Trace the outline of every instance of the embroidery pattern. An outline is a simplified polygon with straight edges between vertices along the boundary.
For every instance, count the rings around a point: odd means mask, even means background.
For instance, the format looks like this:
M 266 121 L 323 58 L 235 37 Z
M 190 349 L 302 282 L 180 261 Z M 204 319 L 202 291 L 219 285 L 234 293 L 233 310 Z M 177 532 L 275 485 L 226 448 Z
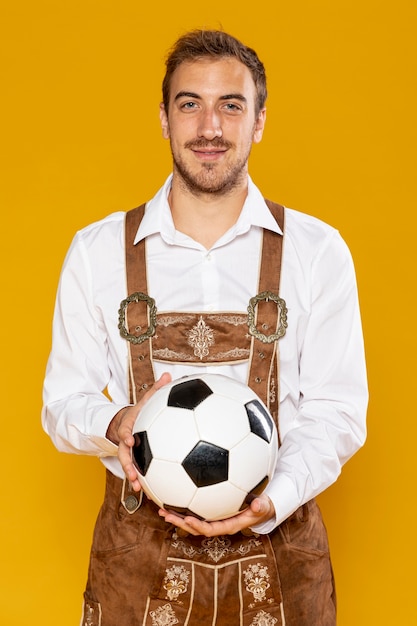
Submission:
M 187 323 L 194 318 L 194 315 L 188 315 L 183 315 L 169 316 L 164 316 L 158 315 L 156 325 L 167 327 L 174 324 L 183 323 Z
M 252 622 L 250 626 L 273 626 L 278 622 L 277 618 L 273 617 L 271 614 L 264 612 L 266 611 L 261 610 L 255 617 Z
M 167 592 L 166 600 L 174 601 L 178 600 L 179 595 L 184 593 L 187 591 L 189 579 L 189 573 L 183 566 L 175 565 L 166 570 L 166 574 L 163 587 Z
M 168 603 L 164 605 L 159 607 L 155 611 L 151 611 L 150 615 L 152 619 L 152 626 L 172 626 L 179 623 L 172 608 Z
M 207 314 L 207 319 L 217 322 L 229 324 L 234 326 L 247 325 L 247 315 L 231 314 Z M 195 318 L 195 314 L 164 315 L 158 313 L 156 325 L 167 327 L 176 324 L 182 323 L 186 324 Z
M 247 316 L 235 315 L 208 315 L 208 319 L 214 321 L 229 324 L 235 326 L 243 325 L 247 324 Z
M 266 600 L 266 592 L 270 585 L 269 580 L 268 567 L 257 563 L 249 566 L 243 573 L 247 591 L 253 594 L 255 602 L 260 602 Z
M 172 547 L 179 549 L 185 556 L 192 559 L 199 555 L 205 554 L 211 560 L 216 563 L 229 555 L 235 555 L 244 556 L 249 553 L 252 549 L 259 547 L 263 543 L 255 538 L 248 539 L 245 543 L 240 544 L 238 548 L 231 547 L 231 541 L 225 536 L 218 536 L 211 538 L 206 538 L 201 541 L 201 548 L 195 549 L 192 545 L 181 540 L 179 540 L 178 536 L 175 532 L 172 537 Z
M 242 349 L 235 347 L 234 349 L 224 352 L 217 353 L 210 358 L 210 360 L 227 360 L 236 359 L 249 358 L 250 350 L 242 348 Z
M 201 315 L 199 320 L 195 326 L 189 331 L 187 331 L 188 343 L 194 350 L 194 355 L 198 357 L 201 360 L 209 354 L 209 347 L 214 344 L 214 331 L 205 322 Z
M 222 559 L 227 553 L 234 550 L 230 548 L 231 542 L 227 537 L 223 536 L 219 536 L 202 540 L 203 551 L 216 563 Z
M 192 359 L 191 355 L 186 353 L 173 351 L 168 348 L 162 349 L 157 349 L 153 351 L 153 355 L 155 359 L 174 360 L 184 361 L 188 361 Z
M 224 352 L 217 353 L 212 355 L 208 355 L 206 360 L 210 362 L 241 359 L 241 360 L 250 358 L 250 349 L 244 349 L 234 348 L 234 349 Z M 157 359 L 171 361 L 180 361 L 184 362 L 193 360 L 192 355 L 187 353 L 174 351 L 167 348 L 162 349 L 154 349 L 153 354 L 154 358 Z M 202 359 L 199 354 L 197 356 L 194 350 L 194 355 L 199 357 L 201 361 Z

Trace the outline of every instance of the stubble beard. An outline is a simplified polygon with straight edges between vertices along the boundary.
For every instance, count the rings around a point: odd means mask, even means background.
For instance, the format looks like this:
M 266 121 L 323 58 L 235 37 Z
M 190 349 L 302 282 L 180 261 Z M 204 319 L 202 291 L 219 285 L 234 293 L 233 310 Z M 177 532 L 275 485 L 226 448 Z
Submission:
M 221 165 L 217 163 L 202 163 L 197 171 L 192 171 L 188 165 L 180 155 L 175 155 L 171 145 L 171 150 L 173 158 L 174 171 L 179 177 L 182 184 L 186 190 L 196 196 L 207 195 L 220 196 L 227 195 L 240 186 L 246 180 L 247 172 L 247 164 L 251 148 L 250 144 L 245 153 L 239 160 L 223 169 Z M 230 149 L 234 147 L 232 143 L 219 139 L 210 142 L 203 140 L 198 140 L 185 144 L 184 148 L 188 149 L 195 148 L 201 148 L 211 146 Z

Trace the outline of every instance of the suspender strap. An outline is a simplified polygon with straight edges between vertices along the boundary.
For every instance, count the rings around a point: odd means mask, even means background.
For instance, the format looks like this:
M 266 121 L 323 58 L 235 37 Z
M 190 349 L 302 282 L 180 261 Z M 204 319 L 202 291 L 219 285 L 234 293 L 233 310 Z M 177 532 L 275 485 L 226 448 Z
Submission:
M 252 338 L 252 354 L 249 371 L 248 384 L 261 398 L 268 407 L 278 427 L 279 390 L 278 360 L 277 356 L 278 344 L 277 340 L 268 343 Z M 279 295 L 283 237 L 272 231 L 265 229 L 263 233 L 262 254 L 260 267 L 259 286 L 259 294 L 271 293 Z M 267 335 L 277 332 L 283 321 L 286 326 L 286 319 L 281 319 L 281 313 L 275 302 L 270 299 L 265 299 L 258 302 L 256 311 L 257 329 Z M 284 207 L 266 200 L 267 205 L 281 229 L 284 233 Z
M 252 299 L 254 303 L 251 310 L 254 316 L 255 333 L 249 331 L 252 336 L 248 384 L 263 400 L 270 410 L 278 424 L 278 387 L 277 340 L 269 341 L 273 335 L 279 338 L 278 329 L 284 335 L 286 324 L 286 316 L 276 303 L 279 291 L 282 249 L 282 236 L 264 229 L 259 280 L 259 295 Z M 130 386 L 130 400 L 133 404 L 138 401 L 142 392 L 149 388 L 155 380 L 152 362 L 152 340 L 153 326 L 156 322 L 154 302 L 147 294 L 146 259 L 146 241 L 142 240 L 134 246 L 134 241 L 140 222 L 144 214 L 145 204 L 127 212 L 125 228 L 127 289 L 130 295 L 124 302 L 124 308 L 119 311 L 119 326 L 122 336 L 128 339 L 130 362 L 129 380 Z M 283 232 L 284 229 L 284 210 L 282 206 L 266 200 L 268 206 Z
M 146 245 L 144 239 L 134 246 L 134 240 L 145 210 L 145 204 L 127 212 L 125 226 L 127 288 L 128 294 L 147 294 L 146 257 Z M 139 343 L 128 341 L 130 361 L 129 370 L 130 402 L 135 403 L 140 399 L 140 395 L 150 387 L 155 381 L 151 355 L 152 345 L 151 340 L 146 340 Z M 146 300 L 134 300 L 135 304 L 128 307 L 127 312 L 127 327 L 130 333 L 138 337 L 142 335 L 149 328 L 150 320 L 150 313 L 149 306 L 150 302 Z

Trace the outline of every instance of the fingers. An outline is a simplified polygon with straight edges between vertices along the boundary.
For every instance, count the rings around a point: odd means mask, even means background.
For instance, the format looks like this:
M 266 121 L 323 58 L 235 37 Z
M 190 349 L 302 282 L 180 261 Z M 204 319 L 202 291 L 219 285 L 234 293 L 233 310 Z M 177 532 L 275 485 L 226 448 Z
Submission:
M 171 512 L 161 509 L 158 514 L 165 519 L 165 521 L 176 526 L 177 528 L 181 528 L 184 532 L 195 536 L 202 535 L 208 537 L 212 537 L 220 535 L 234 534 L 241 529 L 240 524 L 236 520 L 232 522 L 231 519 L 211 522 L 204 521 L 191 516 L 187 516 L 183 518 Z
M 149 392 L 152 396 L 154 392 L 168 383 L 172 381 L 172 377 L 168 372 L 164 372 L 161 376 L 154 384 Z
M 118 449 L 118 455 L 119 461 L 127 478 L 128 478 L 131 483 L 138 479 L 137 472 L 132 461 L 132 447 L 124 442 L 125 441 L 120 441 Z
M 224 520 L 215 521 L 209 522 L 190 516 L 182 518 L 175 514 L 162 509 L 158 512 L 166 521 L 180 528 L 185 532 L 195 536 L 199 535 L 203 535 L 207 537 L 212 537 L 220 535 L 231 535 L 271 519 L 275 514 L 275 509 L 269 497 L 264 494 L 255 499 L 248 508 L 237 515 Z
M 124 413 L 120 421 L 118 428 L 118 436 L 119 440 L 118 451 L 118 457 L 126 476 L 136 491 L 140 491 L 140 484 L 138 478 L 137 472 L 132 461 L 132 448 L 135 441 L 132 433 L 135 422 L 139 414 L 141 409 L 155 392 L 166 384 L 171 381 L 171 375 L 165 372 L 155 383 L 152 387 L 137 404 L 128 408 Z
M 159 509 L 159 515 L 164 518 L 166 522 L 175 526 L 176 528 L 181 530 L 180 535 L 185 536 L 188 534 L 196 535 L 194 536 L 205 534 L 195 529 L 186 522 L 188 518 L 183 518 L 175 514 L 164 509 Z M 191 518 L 193 520 L 196 518 Z
M 271 499 L 266 494 L 262 494 L 251 502 L 249 509 L 247 510 L 248 514 L 252 517 L 252 521 L 250 527 L 267 521 L 275 517 L 275 508 Z
M 164 373 L 144 395 L 139 402 L 127 409 L 123 415 L 122 419 L 120 421 L 118 429 L 119 440 L 131 448 L 134 444 L 134 440 L 132 432 L 135 422 L 142 408 L 146 403 L 154 394 L 155 392 L 166 384 L 171 381 L 171 375 L 168 373 Z

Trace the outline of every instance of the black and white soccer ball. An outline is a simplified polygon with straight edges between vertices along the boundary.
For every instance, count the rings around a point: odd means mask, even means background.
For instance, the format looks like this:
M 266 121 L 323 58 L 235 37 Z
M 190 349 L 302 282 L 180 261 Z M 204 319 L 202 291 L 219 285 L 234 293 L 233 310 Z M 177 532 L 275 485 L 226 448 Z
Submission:
M 142 488 L 148 497 L 161 507 L 183 515 L 191 515 L 210 521 L 228 518 L 247 508 L 251 500 L 263 491 L 274 473 L 278 451 L 278 437 L 274 422 L 267 408 L 255 393 L 246 385 L 228 377 L 216 374 L 204 374 L 199 376 L 188 376 L 171 382 L 157 391 L 144 406 L 135 423 L 133 431 L 135 442 L 132 452 L 132 457 Z

